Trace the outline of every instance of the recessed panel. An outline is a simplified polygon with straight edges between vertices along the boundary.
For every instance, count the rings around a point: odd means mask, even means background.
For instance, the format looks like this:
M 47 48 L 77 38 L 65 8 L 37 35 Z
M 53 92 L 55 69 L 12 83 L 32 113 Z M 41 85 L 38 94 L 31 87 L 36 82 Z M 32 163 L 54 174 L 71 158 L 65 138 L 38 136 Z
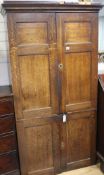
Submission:
M 38 170 L 46 169 L 52 167 L 53 167 L 53 160 L 52 143 L 52 130 L 51 125 L 47 125 L 49 124 L 45 125 L 39 125 L 35 127 L 30 127 L 25 129 L 26 137 L 27 156 L 29 164 L 28 163 L 28 168 L 29 172 L 35 171 Z
M 40 44 L 47 43 L 47 23 L 17 23 L 17 40 L 18 44 Z
M 24 110 L 29 109 L 35 109 L 47 107 L 50 107 L 50 88 L 49 67 L 48 56 L 46 55 L 35 55 L 33 56 L 22 56 L 19 58 L 20 72 L 20 76 L 21 82 L 22 102 L 23 108 Z
M 70 53 L 70 55 L 68 54 L 67 53 L 65 57 L 66 73 L 66 104 L 72 104 L 79 103 L 83 102 L 90 101 L 91 95 L 91 54 L 89 53 Z
M 91 120 L 88 118 L 83 118 L 85 119 L 78 118 L 80 119 L 75 119 L 68 121 L 67 126 L 67 141 L 68 145 L 67 150 L 68 151 L 67 154 L 67 162 L 73 162 L 83 160 L 89 158 L 90 158 L 91 148 L 90 146 L 91 142 L 91 130 L 90 126 Z
M 91 42 L 91 24 L 87 22 L 67 22 L 63 25 L 66 25 L 64 26 L 65 28 L 64 32 L 65 34 L 65 43 L 80 43 L 87 42 Z

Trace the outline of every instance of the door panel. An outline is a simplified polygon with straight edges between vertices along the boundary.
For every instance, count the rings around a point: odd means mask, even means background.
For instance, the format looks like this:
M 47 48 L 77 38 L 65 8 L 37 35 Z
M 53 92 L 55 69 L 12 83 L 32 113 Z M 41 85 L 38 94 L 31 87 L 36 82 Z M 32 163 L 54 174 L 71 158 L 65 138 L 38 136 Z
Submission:
M 67 165 L 67 169 L 71 169 L 81 167 L 90 165 L 95 163 L 95 155 L 94 157 L 95 151 L 95 140 L 96 136 L 95 127 L 96 129 L 95 122 L 96 124 L 95 112 L 82 112 L 78 113 L 68 114 L 68 119 L 66 124 L 67 136 L 67 161 L 66 159 Z
M 27 44 L 25 43 L 32 44 L 47 44 L 48 40 L 47 22 L 43 21 L 45 22 L 33 22 L 35 23 L 30 22 L 26 23 L 28 22 L 24 23 L 18 23 L 17 28 L 18 35 L 17 40 L 18 45 L 23 44 Z
M 76 103 L 84 102 L 88 101 L 90 104 L 91 94 L 91 90 L 90 86 L 91 82 L 90 83 L 91 67 L 88 65 L 91 65 L 91 57 L 90 53 L 70 53 L 70 59 L 68 54 L 65 58 L 66 76 L 66 85 L 67 83 L 66 90 L 66 102 L 67 106 L 66 106 L 67 108 L 69 103 L 73 104 Z M 75 77 L 76 75 L 76 79 Z
M 44 118 L 37 118 L 29 120 L 21 121 L 17 121 L 18 136 L 19 142 L 19 147 L 22 149 L 19 149 L 20 153 L 21 169 L 23 175 L 33 175 L 37 174 L 41 175 L 45 174 L 46 175 L 52 175 L 60 169 L 60 131 L 60 126 L 62 122 L 62 117 L 58 116 L 54 117 Z M 21 133 L 22 131 L 22 135 L 21 137 Z
M 61 106 L 60 109 L 61 112 L 68 112 L 78 110 L 83 110 L 89 108 L 96 108 L 97 90 L 97 43 L 96 38 L 97 34 L 97 30 L 95 30 L 94 32 L 95 27 L 97 29 L 97 16 L 94 14 L 78 13 L 80 14 L 70 13 L 64 13 L 66 14 L 59 13 L 61 14 L 57 14 L 57 41 L 58 51 L 59 63 L 62 63 L 63 67 L 62 69 L 59 69 L 59 75 L 61 80 L 60 83 L 61 90 L 60 101 Z
M 74 43 L 72 44 L 77 43 L 90 42 L 91 40 L 91 23 L 89 22 L 77 21 L 79 22 L 75 21 L 72 22 L 71 20 L 70 22 L 66 21 L 65 21 L 64 25 L 65 31 L 64 36 L 65 34 L 64 38 L 65 36 L 65 43 Z
M 17 112 L 17 118 L 20 119 L 32 117 L 41 117 L 45 116 L 46 117 L 59 113 L 58 104 L 58 85 L 57 66 L 56 45 L 56 41 L 55 18 L 55 14 L 51 13 L 28 13 L 30 14 L 24 13 L 20 13 L 22 14 L 9 15 L 9 26 L 11 31 L 9 37 L 10 35 L 11 51 L 11 57 L 14 86 L 15 102 L 16 108 L 18 108 Z M 12 32 L 16 31 L 16 33 Z
M 26 110 L 36 108 L 34 109 L 50 107 L 50 90 L 49 67 L 49 61 L 46 54 L 46 56 L 36 55 L 38 56 L 23 56 L 21 60 L 21 57 L 19 63 L 20 70 L 21 84 L 21 88 L 23 92 L 21 93 L 23 94 L 22 98 L 22 102 L 23 110 Z

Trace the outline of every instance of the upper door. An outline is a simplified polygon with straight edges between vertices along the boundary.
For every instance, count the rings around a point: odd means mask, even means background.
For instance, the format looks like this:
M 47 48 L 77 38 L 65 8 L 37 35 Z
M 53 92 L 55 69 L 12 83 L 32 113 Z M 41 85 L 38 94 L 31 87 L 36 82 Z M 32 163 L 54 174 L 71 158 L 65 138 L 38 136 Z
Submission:
M 13 14 L 8 14 L 9 38 L 10 40 L 12 72 L 13 80 L 13 86 L 16 110 L 17 119 L 21 119 L 23 118 L 27 119 L 30 117 L 52 116 L 54 114 L 58 113 L 58 97 L 57 72 L 56 41 L 55 18 L 55 14 L 51 13 L 17 13 Z
M 58 14 L 57 15 L 57 43 L 58 49 L 59 67 L 60 83 L 61 91 L 60 95 L 61 99 L 60 104 L 61 104 L 60 109 L 61 112 L 68 112 L 77 110 L 81 110 L 89 108 L 96 108 L 97 88 L 97 14 L 91 13 L 60 13 Z

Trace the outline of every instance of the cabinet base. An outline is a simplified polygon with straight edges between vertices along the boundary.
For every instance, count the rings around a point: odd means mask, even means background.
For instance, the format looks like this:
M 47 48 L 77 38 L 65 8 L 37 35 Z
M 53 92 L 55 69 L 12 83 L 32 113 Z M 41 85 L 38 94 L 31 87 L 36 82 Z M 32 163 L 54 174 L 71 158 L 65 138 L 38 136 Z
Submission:
M 91 159 L 84 159 L 86 160 L 82 160 L 71 163 L 67 164 L 67 170 L 72 170 L 81 168 L 89 166 L 96 164 L 96 160 L 92 161 Z
M 20 171 L 19 170 L 15 170 L 15 171 L 8 172 L 1 174 L 4 175 L 20 175 Z

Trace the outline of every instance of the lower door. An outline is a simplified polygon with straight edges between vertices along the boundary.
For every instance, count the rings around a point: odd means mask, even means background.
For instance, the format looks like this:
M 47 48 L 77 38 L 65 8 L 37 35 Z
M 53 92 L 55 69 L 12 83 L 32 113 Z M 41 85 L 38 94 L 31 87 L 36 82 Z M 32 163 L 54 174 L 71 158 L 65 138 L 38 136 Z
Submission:
M 85 166 L 88 166 L 95 163 L 96 154 L 95 150 L 96 146 L 96 130 L 95 125 L 96 121 L 95 114 L 94 112 L 82 112 L 78 113 L 70 114 L 68 116 L 67 126 L 66 124 L 67 132 L 67 161 L 66 159 L 67 165 L 67 169 L 72 169 Z
M 63 139 L 64 137 L 63 143 L 61 140 L 61 169 L 64 170 L 69 170 L 82 167 L 87 166 L 94 164 L 95 164 L 96 152 L 95 153 L 96 141 L 96 119 L 95 115 L 96 116 L 95 112 L 79 112 L 75 113 L 67 114 L 67 119 L 66 123 L 63 123 L 63 129 L 62 131 L 64 136 Z
M 52 175 L 59 171 L 60 167 L 60 133 L 59 131 L 60 127 L 61 122 L 62 124 L 61 117 L 61 116 L 55 116 L 57 117 L 42 118 L 38 118 L 21 121 L 17 121 L 18 135 L 19 144 L 20 150 L 21 172 L 22 175 Z

